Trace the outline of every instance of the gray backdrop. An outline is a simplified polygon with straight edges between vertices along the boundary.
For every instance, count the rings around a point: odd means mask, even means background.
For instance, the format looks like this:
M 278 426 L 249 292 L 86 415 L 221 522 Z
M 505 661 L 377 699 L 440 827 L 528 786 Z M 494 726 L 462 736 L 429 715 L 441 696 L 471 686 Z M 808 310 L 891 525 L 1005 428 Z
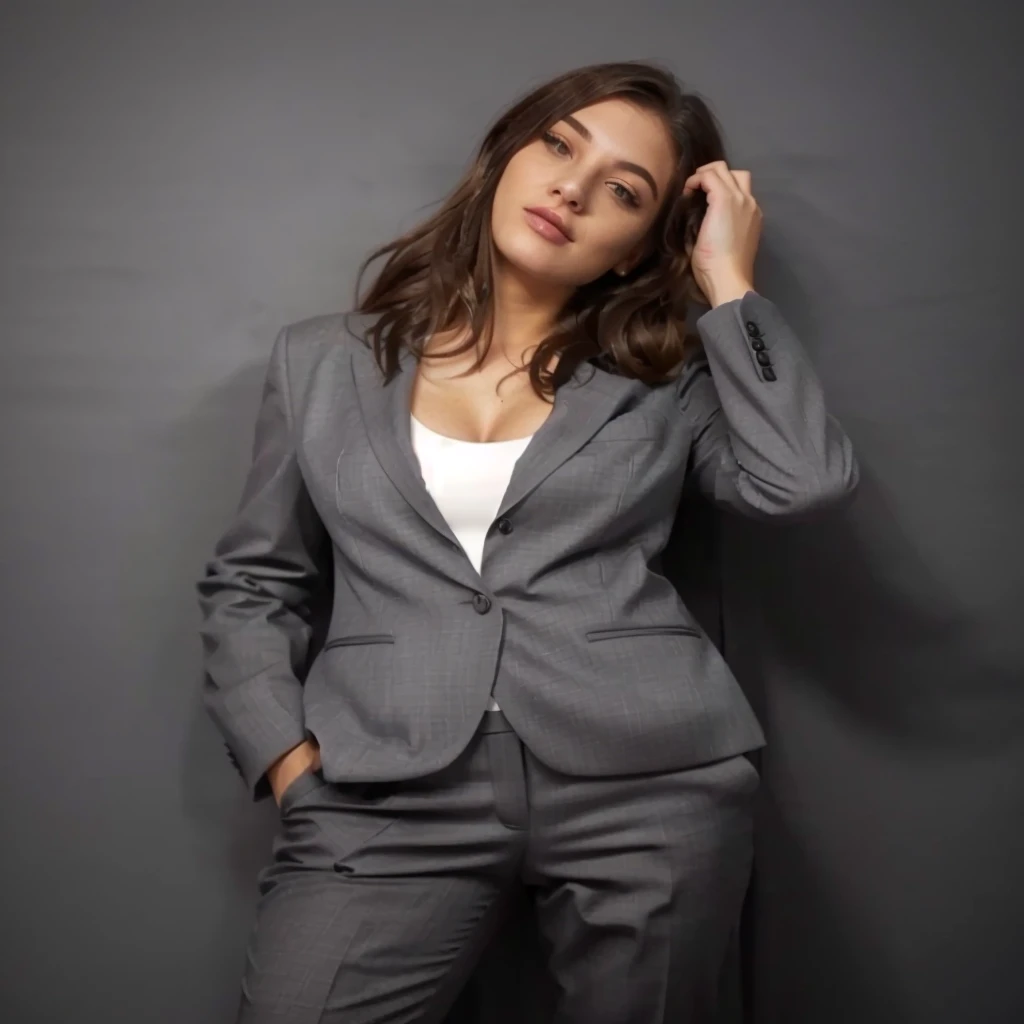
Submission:
M 862 459 L 863 481 L 854 505 L 827 522 L 793 529 L 698 520 L 679 550 L 700 565 L 696 584 L 767 730 L 757 864 L 729 1017 L 738 1019 L 740 973 L 756 1024 L 1010 1024 L 1024 1019 L 1024 763 L 1021 354 L 1020 15 L 1010 3 L 565 3 L 415 2 L 7 3 L 0 14 L 0 297 L 3 314 L 3 607 L 0 769 L 4 783 L 0 983 L 4 1021 L 205 1024 L 231 1019 L 260 868 L 277 822 L 271 805 L 252 806 L 198 702 L 200 656 L 193 582 L 240 495 L 268 346 L 281 323 L 346 306 L 359 258 L 417 220 L 455 181 L 490 118 L 514 96 L 552 74 L 591 60 L 649 58 L 664 61 L 711 100 L 726 127 L 733 166 L 749 168 L 766 221 L 756 280 L 801 333 Z M 484 981 L 505 988 L 531 947 L 510 934 L 460 1008 L 466 1020 L 494 1021 Z

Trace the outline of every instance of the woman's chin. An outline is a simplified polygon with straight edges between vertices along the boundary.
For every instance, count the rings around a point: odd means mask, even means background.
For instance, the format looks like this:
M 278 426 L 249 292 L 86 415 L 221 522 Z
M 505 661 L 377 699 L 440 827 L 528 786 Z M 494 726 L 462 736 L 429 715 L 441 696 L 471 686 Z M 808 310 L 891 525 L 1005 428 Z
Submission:
M 499 264 L 519 277 L 549 285 L 574 287 L 576 283 L 575 277 L 562 254 L 539 250 L 535 245 L 518 243 L 499 250 Z M 549 251 L 551 246 L 547 243 Z

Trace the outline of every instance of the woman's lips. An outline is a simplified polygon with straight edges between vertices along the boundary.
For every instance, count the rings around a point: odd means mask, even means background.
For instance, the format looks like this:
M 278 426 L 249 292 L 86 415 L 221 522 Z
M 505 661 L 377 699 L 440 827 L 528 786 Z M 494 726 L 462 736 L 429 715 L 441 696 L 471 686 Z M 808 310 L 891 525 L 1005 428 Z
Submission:
M 570 240 L 559 228 L 539 214 L 530 209 L 524 209 L 524 215 L 529 226 L 544 238 L 556 244 L 563 245 L 567 244 Z

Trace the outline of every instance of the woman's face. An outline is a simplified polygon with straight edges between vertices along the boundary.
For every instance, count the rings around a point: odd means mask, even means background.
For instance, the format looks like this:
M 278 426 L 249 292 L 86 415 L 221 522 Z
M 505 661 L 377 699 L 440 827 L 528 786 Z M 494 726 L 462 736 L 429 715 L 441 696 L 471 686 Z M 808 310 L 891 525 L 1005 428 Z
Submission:
M 541 137 L 524 145 L 510 160 L 497 186 L 491 213 L 492 236 L 499 255 L 527 276 L 574 288 L 591 281 L 612 269 L 627 268 L 641 256 L 644 239 L 663 201 L 675 160 L 669 131 L 657 115 L 620 98 L 610 98 L 581 109 L 552 125 Z M 561 221 L 564 233 L 529 209 L 546 210 Z

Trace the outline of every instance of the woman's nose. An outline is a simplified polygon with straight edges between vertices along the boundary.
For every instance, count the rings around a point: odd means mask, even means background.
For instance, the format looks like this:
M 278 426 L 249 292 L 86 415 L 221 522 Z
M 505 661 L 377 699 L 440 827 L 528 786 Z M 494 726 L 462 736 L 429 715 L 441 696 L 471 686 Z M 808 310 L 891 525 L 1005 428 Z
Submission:
M 555 194 L 559 195 L 566 203 L 575 208 L 582 204 L 584 195 L 583 189 L 579 182 L 574 179 L 566 179 L 556 185 L 553 190 Z

